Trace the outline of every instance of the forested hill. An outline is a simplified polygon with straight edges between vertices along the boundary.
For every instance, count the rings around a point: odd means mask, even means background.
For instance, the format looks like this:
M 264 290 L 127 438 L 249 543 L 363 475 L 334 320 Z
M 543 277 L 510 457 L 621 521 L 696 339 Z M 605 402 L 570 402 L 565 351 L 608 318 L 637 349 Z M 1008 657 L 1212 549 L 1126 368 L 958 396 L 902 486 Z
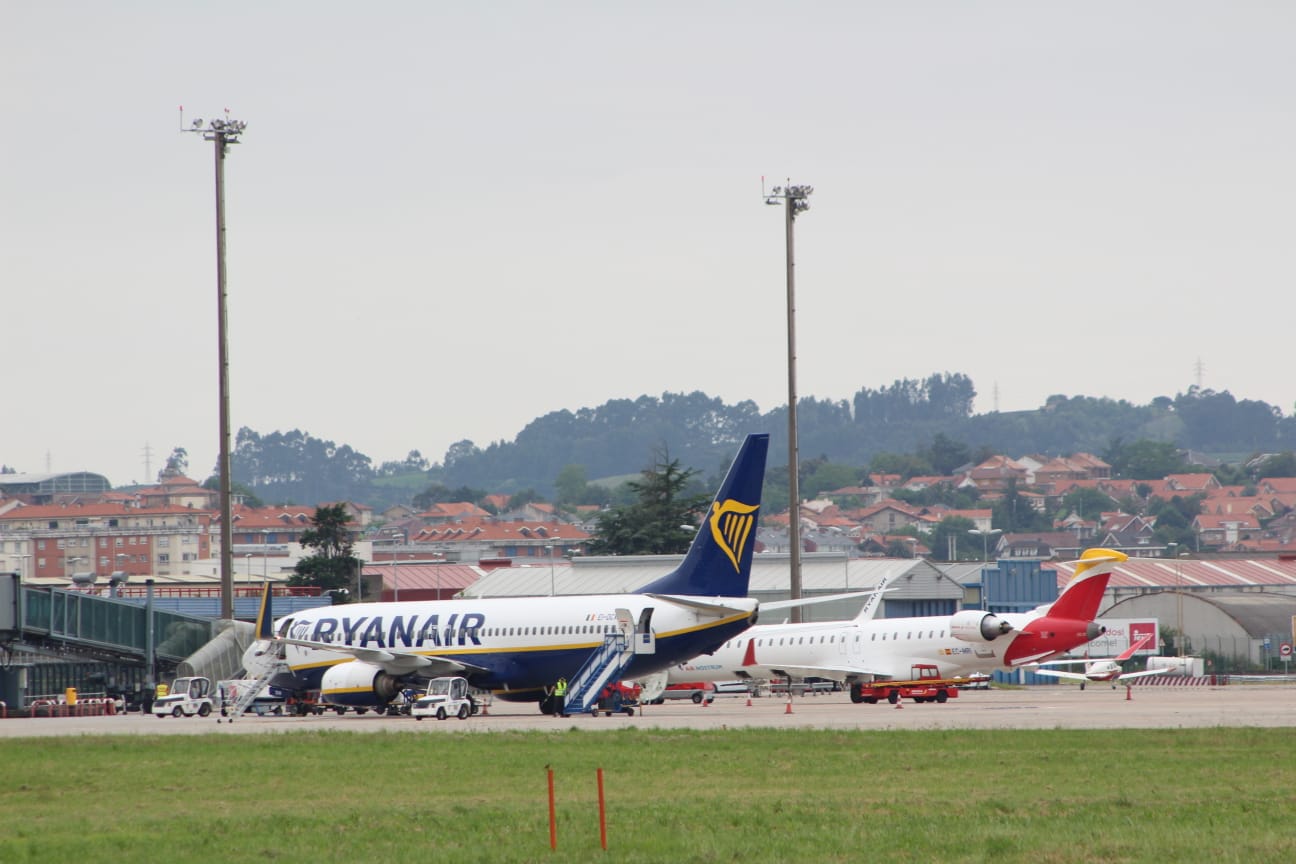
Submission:
M 297 431 L 262 436 L 248 429 L 240 430 L 233 458 L 233 478 L 265 501 L 306 503 L 349 499 L 382 507 L 402 497 L 389 478 L 419 471 L 430 485 L 510 493 L 530 489 L 548 497 L 564 467 L 581 465 L 586 479 L 634 474 L 646 468 L 661 451 L 709 477 L 724 470 L 746 433 L 771 433 L 770 466 L 786 465 L 788 415 L 784 406 L 763 414 L 751 400 L 731 405 L 697 392 L 612 400 L 599 407 L 549 413 L 529 423 L 513 441 L 499 441 L 480 447 L 470 440 L 453 444 L 440 464 L 426 465 L 411 441 L 411 461 L 375 467 L 365 455 Z M 866 467 L 878 454 L 907 454 L 930 448 L 934 441 L 956 442 L 974 453 L 1066 455 L 1080 450 L 1102 455 L 1117 444 L 1143 440 L 1173 443 L 1181 449 L 1238 458 L 1254 453 L 1296 450 L 1296 421 L 1268 403 L 1236 399 L 1227 392 L 1195 390 L 1142 405 L 1102 398 L 1053 396 L 1039 410 L 971 414 L 975 392 L 970 379 L 960 374 L 939 374 L 923 380 L 902 380 L 880 390 L 862 389 L 848 402 L 802 398 L 797 405 L 801 461 L 823 458 L 835 464 Z

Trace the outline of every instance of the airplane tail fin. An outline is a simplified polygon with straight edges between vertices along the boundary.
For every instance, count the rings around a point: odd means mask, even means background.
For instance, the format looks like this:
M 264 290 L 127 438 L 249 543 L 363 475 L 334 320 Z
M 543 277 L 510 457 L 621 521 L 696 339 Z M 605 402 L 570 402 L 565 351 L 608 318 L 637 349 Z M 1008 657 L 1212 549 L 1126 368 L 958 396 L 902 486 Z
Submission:
M 1101 548 L 1093 548 L 1085 551 L 1078 562 L 1075 574 L 1054 603 L 1048 607 L 1048 617 L 1092 621 L 1096 616 L 1113 569 L 1116 564 L 1127 560 L 1128 556 L 1118 551 Z
M 273 618 L 271 600 L 271 584 L 267 581 L 264 585 L 263 592 L 256 622 L 255 638 L 259 640 L 272 638 Z
M 671 573 L 641 588 L 637 593 L 740 597 L 747 597 L 769 438 L 768 434 L 747 435 L 682 563 Z
M 1148 633 L 1135 642 L 1128 648 L 1115 658 L 1115 662 L 1123 662 L 1129 660 L 1136 652 L 1144 647 L 1152 638 L 1152 634 Z

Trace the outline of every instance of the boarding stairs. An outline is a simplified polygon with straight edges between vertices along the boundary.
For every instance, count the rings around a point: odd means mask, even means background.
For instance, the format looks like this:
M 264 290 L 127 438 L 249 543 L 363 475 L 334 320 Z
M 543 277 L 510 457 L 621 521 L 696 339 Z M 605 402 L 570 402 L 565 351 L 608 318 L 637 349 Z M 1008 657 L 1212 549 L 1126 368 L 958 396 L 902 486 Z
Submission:
M 255 673 L 250 685 L 242 689 L 231 707 L 222 706 L 220 713 L 222 717 L 231 723 L 238 718 L 251 706 L 270 680 L 280 673 L 288 671 L 288 666 L 282 655 L 282 649 L 277 646 L 271 646 L 261 654 L 255 669 L 247 670 Z
M 585 713 L 590 710 L 603 688 L 617 678 L 635 656 L 634 646 L 623 633 L 606 634 L 603 645 L 596 649 L 569 683 L 563 709 L 563 714 Z

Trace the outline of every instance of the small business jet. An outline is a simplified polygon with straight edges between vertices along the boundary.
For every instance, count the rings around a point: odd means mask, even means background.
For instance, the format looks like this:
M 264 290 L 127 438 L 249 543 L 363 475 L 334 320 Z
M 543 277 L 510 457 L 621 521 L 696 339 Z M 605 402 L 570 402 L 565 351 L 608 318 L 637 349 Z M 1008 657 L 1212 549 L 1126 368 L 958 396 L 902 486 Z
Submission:
M 1154 637 L 1148 633 L 1116 657 L 1106 658 L 1090 658 L 1058 659 L 1041 662 L 1034 672 L 1040 675 L 1079 681 L 1081 690 L 1085 689 L 1086 683 L 1110 681 L 1114 690 L 1120 682 L 1151 675 L 1164 674 L 1168 669 L 1151 669 L 1133 672 L 1123 672 L 1121 664 L 1129 659 Z M 1077 664 L 1086 664 L 1083 673 L 1043 668 L 1047 666 Z
M 995 614 L 979 610 L 964 610 L 949 616 L 873 619 L 880 592 L 866 604 L 859 617 L 852 621 L 759 625 L 726 642 L 710 656 L 698 657 L 669 671 L 676 681 L 723 681 L 753 679 L 820 677 L 849 684 L 853 701 L 865 701 L 861 685 L 875 680 L 911 680 L 933 675 L 942 679 L 981 677 L 996 670 L 1030 667 L 1095 639 L 1106 629 L 1094 621 L 1114 565 L 1127 559 L 1124 553 L 1106 549 L 1090 549 L 1082 554 L 1074 576 L 1055 601 L 1030 612 Z
M 682 563 L 675 570 L 632 593 L 350 604 L 306 610 L 268 625 L 270 615 L 263 609 L 258 639 L 243 656 L 248 675 L 263 675 L 273 686 L 320 693 L 321 701 L 336 706 L 382 709 L 404 689 L 430 678 L 456 674 L 506 700 L 542 702 L 542 711 L 560 713 L 583 711 L 608 681 L 647 675 L 715 649 L 755 623 L 758 601 L 747 597 L 769 435 L 747 435 Z M 549 697 L 559 679 L 570 681 L 563 703 Z

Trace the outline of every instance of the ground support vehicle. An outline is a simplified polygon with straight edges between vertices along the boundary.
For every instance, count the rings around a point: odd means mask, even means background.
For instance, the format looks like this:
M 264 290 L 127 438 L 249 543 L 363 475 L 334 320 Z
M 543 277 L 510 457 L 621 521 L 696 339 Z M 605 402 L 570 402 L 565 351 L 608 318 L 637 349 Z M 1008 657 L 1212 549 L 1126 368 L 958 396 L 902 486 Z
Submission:
M 439 720 L 443 720 L 450 716 L 455 716 L 462 720 L 480 711 L 479 707 L 469 691 L 468 682 L 463 677 L 451 676 L 435 678 L 429 682 L 425 693 L 414 700 L 409 712 L 415 719 L 420 721 L 426 717 L 435 717 Z
M 838 691 L 842 688 L 837 682 L 826 679 L 808 679 L 790 682 L 781 678 L 775 678 L 770 681 L 769 690 L 770 695 L 787 695 L 790 689 L 792 694 L 797 696 L 816 695 Z
M 932 702 L 943 703 L 950 699 L 958 697 L 960 688 L 969 681 L 961 678 L 943 679 L 938 677 L 938 669 L 935 665 L 917 664 L 912 667 L 912 679 L 903 681 L 853 682 L 850 687 L 851 702 L 871 704 L 884 700 L 894 705 L 904 698 L 911 698 L 916 703 Z
M 152 706 L 152 713 L 158 718 L 191 716 L 208 717 L 215 709 L 214 693 L 210 679 L 203 677 L 185 677 L 175 679 L 166 695 L 155 699 Z
M 251 712 L 260 717 L 268 714 L 279 715 L 283 714 L 287 696 L 280 688 L 263 685 L 251 703 L 244 709 L 245 713 Z M 220 710 L 223 717 L 232 711 L 247 688 L 258 686 L 257 679 L 230 679 L 217 682 L 217 688 L 221 698 Z
M 916 703 L 931 702 L 943 703 L 950 699 L 958 697 L 960 682 L 952 679 L 927 682 L 909 681 L 894 681 L 851 684 L 850 694 L 852 702 L 857 703 L 875 704 L 883 700 L 895 704 L 903 698 L 910 698 Z
M 640 687 L 636 685 L 629 685 L 624 682 L 615 682 L 604 687 L 599 696 L 590 710 L 591 715 L 596 716 L 600 713 L 610 717 L 615 713 L 624 713 L 629 716 L 634 716 L 635 711 L 639 704 Z
M 687 699 L 699 704 L 713 692 L 711 684 L 703 682 L 694 682 L 692 683 L 675 683 L 668 685 L 659 697 L 653 700 L 651 704 L 663 704 L 666 700 Z

